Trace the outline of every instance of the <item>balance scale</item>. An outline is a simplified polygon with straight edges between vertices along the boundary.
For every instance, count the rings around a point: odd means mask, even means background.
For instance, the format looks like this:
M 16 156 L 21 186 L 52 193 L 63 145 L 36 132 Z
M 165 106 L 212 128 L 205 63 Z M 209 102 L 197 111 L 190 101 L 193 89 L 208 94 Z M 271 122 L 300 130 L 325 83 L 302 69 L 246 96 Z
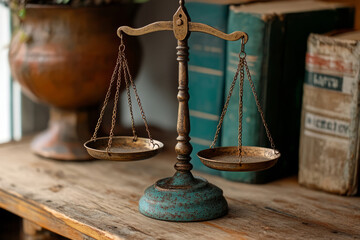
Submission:
M 126 161 L 144 160 L 154 156 L 162 150 L 164 144 L 152 138 L 136 87 L 130 73 L 128 64 L 125 54 L 124 34 L 138 36 L 159 31 L 172 31 L 177 41 L 177 59 L 179 67 L 178 74 L 178 91 L 177 98 L 179 102 L 177 124 L 178 135 L 175 150 L 177 154 L 177 162 L 174 167 L 176 171 L 172 177 L 161 179 L 146 189 L 139 202 L 139 210 L 143 215 L 160 220 L 173 221 L 199 221 L 208 220 L 220 217 L 226 214 L 228 210 L 228 206 L 221 189 L 200 177 L 194 177 L 191 172 L 192 167 L 190 155 L 192 151 L 189 134 L 190 130 L 188 80 L 188 40 L 191 32 L 200 32 L 213 35 L 224 40 L 233 41 L 241 40 L 241 50 L 239 54 L 239 64 L 220 118 L 214 139 L 210 148 L 199 152 L 198 156 L 204 165 L 214 169 L 226 171 L 258 171 L 267 169 L 273 166 L 280 156 L 268 129 L 250 74 L 246 60 L 245 45 L 248 40 L 248 35 L 240 31 L 227 34 L 205 24 L 191 22 L 184 4 L 184 0 L 179 0 L 179 7 L 175 13 L 172 21 L 161 21 L 152 23 L 141 28 L 133 28 L 126 26 L 119 27 L 117 33 L 121 41 L 117 61 L 97 124 L 92 138 L 84 144 L 89 154 L 95 158 L 103 160 Z M 246 72 L 261 118 L 272 148 L 267 148 L 247 146 L 242 146 L 243 85 L 245 73 Z M 214 147 L 237 79 L 240 73 L 238 146 L 222 147 Z M 132 136 L 114 136 L 113 132 L 116 120 L 120 87 L 122 82 L 125 82 L 132 125 Z M 97 133 L 102 121 L 106 106 L 110 98 L 112 88 L 116 83 L 116 88 L 110 133 L 108 137 L 97 137 Z M 135 95 L 148 136 L 147 138 L 139 138 L 136 133 L 134 121 L 130 91 L 131 87 Z

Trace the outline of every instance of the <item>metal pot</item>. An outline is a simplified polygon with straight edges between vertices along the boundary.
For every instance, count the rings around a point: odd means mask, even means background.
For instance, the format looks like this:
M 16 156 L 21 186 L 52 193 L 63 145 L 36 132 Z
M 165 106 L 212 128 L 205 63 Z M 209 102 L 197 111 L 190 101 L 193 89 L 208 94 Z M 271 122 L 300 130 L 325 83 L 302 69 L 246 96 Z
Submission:
M 33 151 L 41 156 L 63 160 L 75 160 L 88 159 L 89 157 L 83 147 L 83 142 L 89 138 L 90 134 L 88 127 L 88 112 L 103 101 L 117 57 L 118 46 L 120 42 L 116 35 L 117 28 L 122 25 L 131 25 L 137 9 L 137 5 L 131 4 L 118 4 L 98 7 L 80 7 L 32 5 L 28 5 L 26 9 L 26 17 L 22 27 L 27 40 L 23 41 L 19 31 L 14 37 L 10 47 L 9 57 L 11 69 L 13 76 L 20 84 L 24 92 L 33 99 L 52 106 L 49 126 L 47 130 L 34 139 L 32 146 Z M 133 37 L 130 41 L 126 41 L 126 50 L 131 70 L 133 74 L 138 70 L 140 57 L 140 43 Z

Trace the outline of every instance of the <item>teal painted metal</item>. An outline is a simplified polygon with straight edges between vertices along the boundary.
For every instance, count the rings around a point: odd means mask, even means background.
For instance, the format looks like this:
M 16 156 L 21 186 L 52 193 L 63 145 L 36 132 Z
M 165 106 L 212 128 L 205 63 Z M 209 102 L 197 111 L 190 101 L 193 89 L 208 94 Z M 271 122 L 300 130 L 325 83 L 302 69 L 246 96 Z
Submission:
M 185 222 L 190 221 L 199 221 L 208 220 L 220 217 L 226 214 L 228 210 L 228 205 L 223 195 L 223 191 L 203 178 L 199 177 L 194 178 L 190 172 L 176 172 L 173 177 L 161 179 L 145 190 L 145 193 L 139 202 L 139 211 L 143 214 L 149 217 L 161 220 L 172 221 L 181 221 Z

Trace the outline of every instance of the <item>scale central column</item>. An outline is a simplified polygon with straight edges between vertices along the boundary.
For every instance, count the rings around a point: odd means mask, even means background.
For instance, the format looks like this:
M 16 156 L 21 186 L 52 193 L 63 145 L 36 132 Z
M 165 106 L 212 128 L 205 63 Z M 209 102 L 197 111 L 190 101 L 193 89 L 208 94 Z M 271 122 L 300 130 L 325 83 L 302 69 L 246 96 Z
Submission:
M 177 97 L 179 102 L 177 126 L 178 135 L 175 150 L 177 154 L 177 162 L 175 165 L 176 173 L 171 177 L 165 178 L 158 181 L 153 185 L 147 188 L 139 203 L 139 211 L 146 216 L 161 220 L 174 221 L 197 221 L 208 220 L 220 217 L 226 214 L 228 209 L 227 203 L 224 197 L 221 189 L 210 183 L 203 178 L 195 177 L 191 174 L 192 164 L 190 164 L 192 148 L 189 135 L 190 131 L 190 121 L 188 101 L 190 97 L 188 91 L 188 51 L 187 38 L 178 41 L 177 52 L 177 60 L 179 63 L 179 74 L 178 78 L 179 84 Z
M 193 178 L 190 172 L 192 168 L 192 164 L 190 162 L 191 158 L 190 155 L 192 151 L 192 146 L 190 143 L 190 139 L 189 135 L 190 131 L 190 122 L 189 109 L 188 102 L 190 97 L 188 91 L 188 52 L 187 39 L 182 40 L 178 40 L 177 53 L 177 61 L 179 62 L 178 77 L 178 93 L 177 97 L 179 104 L 178 110 L 177 129 L 178 134 L 177 141 L 178 141 L 175 147 L 178 162 L 175 164 L 175 168 L 179 174 L 183 175 L 189 181 L 193 181 Z

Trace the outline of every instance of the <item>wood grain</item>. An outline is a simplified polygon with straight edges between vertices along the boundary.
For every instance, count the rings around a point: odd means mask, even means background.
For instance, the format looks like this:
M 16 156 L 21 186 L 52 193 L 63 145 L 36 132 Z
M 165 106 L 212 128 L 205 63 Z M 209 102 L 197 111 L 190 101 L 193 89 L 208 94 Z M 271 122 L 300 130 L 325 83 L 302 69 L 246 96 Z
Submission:
M 30 153 L 28 141 L 0 146 L 0 207 L 12 212 L 56 233 L 72 239 L 210 239 L 349 239 L 360 238 L 360 199 L 356 197 L 345 198 L 299 187 L 295 177 L 263 185 L 250 185 L 230 182 L 217 177 L 199 174 L 223 189 L 229 204 L 229 214 L 222 218 L 206 222 L 178 223 L 159 221 L 145 217 L 138 212 L 138 201 L 145 188 L 160 178 L 172 175 L 174 171 L 172 166 L 175 162 L 176 156 L 172 148 L 156 157 L 147 161 L 123 163 L 100 161 L 76 162 L 61 162 L 48 160 L 37 157 Z

